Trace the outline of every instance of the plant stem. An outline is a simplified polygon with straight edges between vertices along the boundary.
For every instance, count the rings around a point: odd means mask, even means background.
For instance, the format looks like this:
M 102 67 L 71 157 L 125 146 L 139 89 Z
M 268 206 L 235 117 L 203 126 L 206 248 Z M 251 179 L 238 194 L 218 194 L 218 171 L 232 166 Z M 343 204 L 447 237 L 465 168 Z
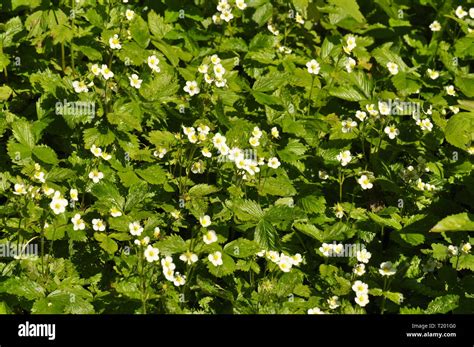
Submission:
M 307 117 L 309 117 L 311 105 L 311 101 L 312 95 L 314 84 L 315 77 L 316 76 L 312 75 L 312 80 L 311 84 L 310 91 L 308 98 L 308 104 Z

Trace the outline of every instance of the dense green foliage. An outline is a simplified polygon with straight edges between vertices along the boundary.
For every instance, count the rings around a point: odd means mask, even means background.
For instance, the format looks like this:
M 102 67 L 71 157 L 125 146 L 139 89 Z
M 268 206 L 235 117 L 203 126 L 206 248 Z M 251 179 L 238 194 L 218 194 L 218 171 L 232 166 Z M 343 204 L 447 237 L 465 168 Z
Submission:
M 470 249 L 474 227 L 474 178 L 472 174 L 474 149 L 474 74 L 471 67 L 474 56 L 474 11 L 466 2 L 426 0 L 229 0 L 221 3 L 211 0 L 122 1 L 118 0 L 6 0 L 0 6 L 0 247 L 0 313 L 449 313 L 474 313 L 474 257 Z M 26 254 L 12 254 L 13 245 L 20 245 Z

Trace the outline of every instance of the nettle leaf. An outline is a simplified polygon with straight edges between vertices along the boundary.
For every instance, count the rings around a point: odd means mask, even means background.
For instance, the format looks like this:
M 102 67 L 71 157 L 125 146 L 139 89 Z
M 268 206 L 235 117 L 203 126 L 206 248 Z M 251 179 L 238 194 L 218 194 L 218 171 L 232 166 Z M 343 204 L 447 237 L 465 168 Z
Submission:
M 435 226 L 431 228 L 430 232 L 434 232 L 457 231 L 474 231 L 474 215 L 466 213 L 461 213 L 454 215 L 448 216 L 439 221 Z
M 451 144 L 456 147 L 466 150 L 473 140 L 472 134 L 474 134 L 474 112 L 467 113 L 463 112 L 455 115 L 450 118 L 445 128 L 445 132 L 446 140 Z
M 169 255 L 186 252 L 188 249 L 188 247 L 186 243 L 181 236 L 177 235 L 170 235 L 165 238 L 164 239 L 157 242 L 156 247 L 159 249 L 162 254 Z
M 39 160 L 45 163 L 49 164 L 53 164 L 53 165 L 58 163 L 58 158 L 55 151 L 51 148 L 45 145 L 38 145 L 34 147 L 32 152 L 35 157 Z
M 237 258 L 246 258 L 252 256 L 256 253 L 260 251 L 259 245 L 254 241 L 249 240 L 242 238 L 233 241 L 225 245 L 224 251 L 231 256 Z
M 218 190 L 220 189 L 215 186 L 206 184 L 197 184 L 190 188 L 188 192 L 189 195 L 194 198 L 198 198 L 206 196 L 214 193 L 220 191 Z
M 259 187 L 259 194 L 263 195 L 263 196 L 267 195 L 282 196 L 291 196 L 296 195 L 297 192 L 290 180 L 288 178 L 281 176 L 276 177 L 268 177 L 263 180 Z
M 101 146 L 105 146 L 109 145 L 113 143 L 115 139 L 114 133 L 107 128 L 90 128 L 84 130 L 83 135 L 84 143 L 86 149 L 90 149 L 91 145 Z
M 155 39 L 162 39 L 165 35 L 173 29 L 173 26 L 164 22 L 166 21 L 161 16 L 157 14 L 153 10 L 148 13 L 148 24 L 151 32 Z
M 130 32 L 132 37 L 142 48 L 146 48 L 149 44 L 150 40 L 150 36 L 147 23 L 145 21 L 138 13 L 134 17 L 130 26 Z
M 165 183 L 167 179 L 166 175 L 166 171 L 157 164 L 155 164 L 143 169 L 138 169 L 137 168 L 136 173 L 147 182 L 151 184 L 158 185 L 164 184 Z
M 258 223 L 255 229 L 254 239 L 262 249 L 276 249 L 278 242 L 278 234 L 276 230 L 270 222 L 262 218 Z
M 459 295 L 450 294 L 450 295 L 441 296 L 436 298 L 428 304 L 428 308 L 425 311 L 426 314 L 445 314 L 452 311 L 458 307 L 459 301 Z
M 34 135 L 32 128 L 32 124 L 25 120 L 16 120 L 11 126 L 13 135 L 18 142 L 32 150 L 35 145 L 37 140 Z
M 464 270 L 464 269 L 472 271 L 474 271 L 474 255 L 470 254 L 462 254 L 458 257 L 455 257 L 451 258 L 451 265 L 452 263 L 454 269 L 460 270 Z
M 96 232 L 95 234 L 94 232 L 94 238 L 98 241 L 99 241 L 101 248 L 105 250 L 106 252 L 110 254 L 114 254 L 118 249 L 118 245 L 117 244 L 110 236 L 105 234 L 106 233 L 100 233 Z

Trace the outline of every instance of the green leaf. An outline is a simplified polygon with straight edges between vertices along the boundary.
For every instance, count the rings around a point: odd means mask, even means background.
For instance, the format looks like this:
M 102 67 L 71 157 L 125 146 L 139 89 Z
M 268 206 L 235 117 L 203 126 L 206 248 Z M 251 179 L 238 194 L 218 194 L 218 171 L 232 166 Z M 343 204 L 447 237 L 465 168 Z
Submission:
M 212 194 L 219 191 L 219 190 L 220 189 L 215 186 L 206 184 L 197 184 L 190 188 L 188 192 L 190 196 L 194 198 L 198 198 L 206 196 L 210 194 Z
M 375 222 L 381 226 L 389 227 L 398 230 L 402 229 L 402 227 L 400 223 L 392 218 L 384 218 L 372 212 L 367 213 L 371 219 Z
M 148 186 L 146 182 L 138 182 L 140 183 L 133 184 L 129 189 L 129 191 L 127 199 L 124 208 L 125 211 L 130 211 L 145 199 L 147 195 L 148 191 Z
M 188 247 L 185 241 L 183 240 L 181 236 L 177 235 L 170 235 L 168 236 L 162 240 L 158 241 L 157 246 L 161 253 L 167 255 L 171 255 L 173 254 L 186 252 L 188 249 Z
M 264 219 L 261 219 L 256 226 L 255 231 L 254 240 L 257 242 L 261 249 L 267 249 L 265 250 L 275 249 L 278 243 L 278 233 L 270 222 Z
M 474 128 L 474 112 L 466 113 L 468 112 L 464 112 L 456 114 L 449 119 L 445 129 L 445 133 L 446 139 L 449 143 L 456 147 L 466 150 L 473 140 Z
M 109 236 L 103 233 L 96 233 L 98 232 L 94 233 L 94 238 L 100 243 L 100 247 L 110 254 L 114 254 L 118 249 L 118 246 L 116 242 Z
M 115 139 L 114 133 L 107 128 L 90 128 L 84 130 L 83 135 L 84 143 L 86 149 L 90 149 L 91 146 L 95 144 L 97 146 L 107 146 L 113 143 Z
M 365 19 L 359 9 L 359 5 L 358 5 L 356 0 L 329 0 L 329 3 L 332 4 L 338 8 L 343 10 L 346 14 L 354 18 L 357 22 L 361 23 L 365 21 Z
M 237 218 L 243 221 L 254 221 L 256 222 L 261 219 L 264 215 L 263 211 L 258 203 L 252 200 L 238 200 L 233 203 L 233 207 L 232 209 L 234 213 Z
M 152 184 L 156 185 L 160 185 L 166 182 L 167 178 L 166 175 L 166 171 L 157 164 L 155 164 L 143 169 L 137 169 L 136 172 L 139 176 L 149 183 Z
M 147 24 L 139 14 L 136 14 L 134 17 L 130 26 L 130 30 L 132 38 L 136 41 L 135 42 L 143 48 L 147 48 L 149 44 L 150 40 L 150 36 Z
M 164 18 L 159 15 L 157 15 L 153 10 L 148 13 L 148 23 L 151 33 L 153 34 L 155 39 L 161 39 L 169 32 L 173 29 L 173 26 L 169 24 L 165 23 Z
M 297 192 L 288 178 L 282 176 L 276 177 L 278 178 L 272 177 L 268 177 L 264 179 L 260 185 L 259 189 L 259 193 L 262 195 L 287 196 L 294 196 Z
M 273 7 L 271 3 L 266 3 L 259 7 L 258 7 L 254 14 L 253 13 L 252 19 L 260 26 L 262 26 L 269 21 L 269 20 L 272 16 L 273 12 Z
M 466 213 L 462 213 L 454 215 L 448 216 L 444 218 L 440 221 L 432 228 L 431 228 L 430 232 L 434 232 L 457 231 L 474 231 L 474 215 Z
M 58 159 L 56 154 L 54 150 L 51 148 L 45 145 L 38 145 L 34 147 L 32 152 L 35 157 L 41 161 L 48 164 L 53 164 L 53 165 L 58 163 Z
M 18 142 L 23 145 L 31 149 L 35 146 L 36 140 L 32 130 L 32 124 L 25 120 L 18 120 L 11 124 L 13 135 Z
M 322 231 L 320 230 L 315 226 L 311 224 L 301 223 L 296 223 L 294 226 L 297 230 L 319 241 L 323 242 L 325 238 L 324 237 Z
M 210 273 L 217 277 L 223 277 L 231 274 L 235 271 L 236 267 L 236 265 L 233 259 L 228 254 L 224 253 L 222 253 L 222 258 L 223 264 L 219 266 L 215 266 L 210 262 L 208 262 L 207 267 Z
M 37 299 L 44 297 L 45 293 L 45 289 L 37 283 L 28 278 L 10 277 L 0 283 L 0 293 L 5 293 L 25 298 L 28 300 L 32 300 Z
M 282 73 L 277 71 L 275 71 L 266 75 L 259 77 L 255 82 L 253 86 L 253 90 L 261 92 L 270 92 L 276 90 L 277 88 L 281 88 L 287 84 L 290 76 L 286 73 Z
M 460 296 L 451 294 L 449 295 L 441 296 L 436 298 L 428 304 L 428 308 L 425 311 L 426 314 L 445 314 L 451 311 L 458 307 L 459 297 Z
M 252 256 L 256 253 L 260 251 L 259 245 L 254 241 L 242 238 L 233 241 L 225 245 L 224 250 L 227 254 L 236 258 L 244 258 Z

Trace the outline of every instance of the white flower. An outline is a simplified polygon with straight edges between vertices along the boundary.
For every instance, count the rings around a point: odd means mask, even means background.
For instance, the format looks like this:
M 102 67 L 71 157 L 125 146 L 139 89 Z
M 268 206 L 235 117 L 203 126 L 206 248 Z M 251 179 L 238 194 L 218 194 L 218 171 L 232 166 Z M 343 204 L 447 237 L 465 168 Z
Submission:
M 388 63 L 386 64 L 388 65 L 386 65 L 389 71 L 392 75 L 394 75 L 398 74 L 398 65 L 396 63 L 390 62 Z
M 73 218 L 71 218 L 71 222 L 72 222 L 74 226 L 73 228 L 75 231 L 78 230 L 84 230 L 85 228 L 85 224 L 80 214 L 75 214 Z
M 50 204 L 51 209 L 52 209 L 55 214 L 60 214 L 65 212 L 65 208 L 68 204 L 68 201 L 65 199 L 61 197 L 59 192 L 56 192 Z
M 170 281 L 174 282 L 175 279 L 174 274 L 174 269 L 168 267 L 164 267 L 163 265 L 163 273 L 165 277 L 168 281 Z
M 224 20 L 225 22 L 229 22 L 230 20 L 234 18 L 234 16 L 230 10 L 226 10 L 222 12 L 220 16 L 220 19 Z
M 227 82 L 227 79 L 223 78 L 218 78 L 218 76 L 216 76 L 215 83 L 216 87 L 217 87 L 221 88 L 226 86 Z
M 367 294 L 368 292 L 368 285 L 365 283 L 359 280 L 355 281 L 352 287 L 353 291 L 357 294 Z
M 147 58 L 147 63 L 150 68 L 154 71 L 156 72 L 160 72 L 160 69 L 158 65 L 159 63 L 159 59 L 154 55 L 152 55 Z
M 212 154 L 208 148 L 203 148 L 201 151 L 201 152 L 204 157 L 211 158 L 212 156 Z
M 127 19 L 127 20 L 131 21 L 134 17 L 135 16 L 135 12 L 133 10 L 127 9 L 125 13 L 125 15 Z
M 316 75 L 318 74 L 320 70 L 320 66 L 318 62 L 314 59 L 313 59 L 305 64 L 309 73 L 312 74 Z
M 179 258 L 181 260 L 189 265 L 198 261 L 198 255 L 193 253 L 189 251 L 188 252 L 181 254 Z
M 470 8 L 469 12 L 469 16 L 474 19 L 474 7 L 472 8 Z
M 216 252 L 209 254 L 208 257 L 209 261 L 215 266 L 218 266 L 223 265 L 222 256 L 221 252 L 217 251 Z
M 277 127 L 272 127 L 271 131 L 271 135 L 275 138 L 279 138 L 279 132 Z
M 199 93 L 200 91 L 196 81 L 187 81 L 186 84 L 186 86 L 182 89 L 186 92 L 191 96 L 193 96 Z
M 364 307 L 369 303 L 369 298 L 367 294 L 365 293 L 357 293 L 356 296 L 355 301 L 359 306 Z
M 209 230 L 205 235 L 204 233 L 203 240 L 205 244 L 211 244 L 217 241 L 218 239 L 216 234 L 214 230 Z
M 35 172 L 33 177 L 42 183 L 45 183 L 45 173 L 41 171 L 37 171 Z
M 318 314 L 325 314 L 320 308 L 316 307 L 308 309 L 307 313 L 311 315 Z
M 373 188 L 373 184 L 370 181 L 370 180 L 367 175 L 361 175 L 361 176 L 357 181 L 362 188 L 364 190 L 371 189 Z
M 227 0 L 220 0 L 217 6 L 217 10 L 220 12 L 222 12 L 226 10 L 230 9 L 230 5 L 229 5 Z
M 353 121 L 351 118 L 347 118 L 349 119 L 342 121 L 342 132 L 344 133 L 348 133 L 352 132 L 352 129 L 357 127 L 357 122 Z
M 447 94 L 451 96 L 455 96 L 456 94 L 455 89 L 454 91 L 454 87 L 453 85 L 449 85 L 445 87 Z
M 166 269 L 174 270 L 176 267 L 171 256 L 167 256 L 161 260 L 161 264 L 163 268 L 168 268 Z
M 98 64 L 93 64 L 90 69 L 91 69 L 91 71 L 95 76 L 99 76 L 97 75 L 101 74 L 101 69 Z
M 334 256 L 339 256 L 337 255 L 343 254 L 344 250 L 344 245 L 342 244 L 333 244 L 333 250 Z
M 333 249 L 334 245 L 332 244 L 323 243 L 321 247 L 319 249 L 320 252 L 326 257 L 332 256 Z
M 434 32 L 436 31 L 440 31 L 441 30 L 441 26 L 439 22 L 435 20 L 435 21 L 432 22 L 429 26 L 430 30 Z
M 109 44 L 112 49 L 121 49 L 122 46 L 121 46 L 119 38 L 117 34 L 114 35 L 114 36 L 109 39 Z
M 221 59 L 217 56 L 219 55 L 215 54 L 213 55 L 212 55 L 210 59 L 212 64 L 214 64 L 215 65 L 220 63 L 221 61 Z
M 385 127 L 384 131 L 388 136 L 391 139 L 395 139 L 395 137 L 399 135 L 399 131 L 394 125 L 390 125 L 386 127 Z
M 102 219 L 92 219 L 93 229 L 96 231 L 104 231 L 106 228 L 106 226 Z
M 94 183 L 98 183 L 102 178 L 103 180 L 104 175 L 103 173 L 95 169 L 91 171 L 88 176 Z
M 148 245 L 144 252 L 144 255 L 147 261 L 150 262 L 159 261 L 159 249 L 154 247 L 150 245 Z
M 267 27 L 270 32 L 274 35 L 277 36 L 279 35 L 279 31 L 271 24 L 268 24 Z
M 72 85 L 76 93 L 87 92 L 88 92 L 88 88 L 84 81 L 74 81 L 73 80 Z
M 220 15 L 215 14 L 212 16 L 212 20 L 214 24 L 220 25 L 222 21 L 220 17 Z
M 327 303 L 328 303 L 330 309 L 335 309 L 339 307 L 340 306 L 339 297 L 337 296 L 332 296 L 331 298 L 327 299 Z
M 220 64 L 215 64 L 213 68 L 214 73 L 217 79 L 222 78 L 222 77 L 226 71 L 224 67 L 219 63 Z
M 279 267 L 281 271 L 286 272 L 290 272 L 291 269 L 293 264 L 292 260 L 290 257 L 283 254 L 280 257 L 278 264 Z
M 461 250 L 462 252 L 467 254 L 470 253 L 472 247 L 470 243 L 468 243 L 470 242 L 466 243 L 461 246 Z
M 360 111 L 357 111 L 355 117 L 359 119 L 362 123 L 366 118 L 367 116 L 366 112 L 362 111 L 358 110 Z
M 43 187 L 43 191 L 47 197 L 48 196 L 49 196 L 55 193 L 55 190 L 54 189 L 47 186 L 45 186 Z M 27 192 L 23 193 L 26 194 L 26 193 Z
M 118 217 L 122 216 L 122 212 L 118 209 L 116 207 L 112 207 L 109 212 L 110 212 L 111 216 L 114 217 Z
M 254 147 L 256 147 L 260 145 L 259 138 L 255 137 L 250 137 L 249 142 L 250 145 Z
M 355 59 L 349 57 L 346 62 L 345 65 L 346 71 L 349 73 L 351 73 L 356 65 L 356 60 L 353 60 Z
M 71 190 L 70 188 L 69 196 L 70 194 L 70 199 L 73 201 L 78 201 L 78 190 L 73 188 Z
M 460 110 L 459 107 L 453 106 L 449 106 L 449 109 L 455 114 L 459 113 Z
M 260 139 L 263 133 L 262 132 L 259 127 L 255 126 L 253 129 L 252 134 L 252 136 L 258 139 Z
M 318 173 L 318 177 L 323 180 L 327 180 L 329 177 L 329 176 L 325 170 L 319 170 Z
M 391 276 L 395 274 L 396 273 L 396 269 L 390 261 L 386 261 L 388 262 L 382 262 L 380 266 L 379 273 L 383 276 Z
M 201 225 L 206 228 L 211 225 L 211 219 L 209 215 L 205 215 L 199 218 L 199 220 Z
M 366 109 L 369 113 L 370 115 L 375 117 L 378 116 L 379 112 L 375 109 L 375 104 L 368 104 L 367 106 L 366 104 Z
M 343 46 L 344 51 L 348 54 L 350 54 L 353 49 L 357 46 L 356 43 L 356 38 L 352 35 L 348 35 L 346 39 L 346 44 L 347 45 Z
M 378 109 L 379 107 L 380 114 L 385 115 L 389 115 L 391 111 L 389 106 L 388 103 L 384 102 L 379 102 L 378 105 Z
M 463 10 L 462 6 L 458 6 L 455 11 L 456 16 L 461 19 L 466 16 L 469 14 L 467 12 Z
M 275 263 L 278 263 L 280 260 L 280 254 L 276 251 L 269 251 L 267 252 L 266 253 L 266 257 L 271 261 Z
M 178 272 L 177 271 L 174 275 L 174 277 L 173 284 L 178 287 L 184 285 L 186 282 L 186 276 L 184 275 L 182 275 Z
M 429 119 L 427 118 L 426 118 L 422 120 L 420 119 L 419 118 L 416 122 L 417 125 L 420 126 L 421 130 L 426 131 L 432 131 L 433 125 Z
M 137 89 L 140 89 L 142 82 L 142 81 L 137 74 L 132 74 L 130 77 L 129 75 L 130 85 L 133 87 Z
M 448 245 L 448 252 L 453 256 L 457 256 L 459 252 L 459 250 L 457 246 L 450 245 L 449 247 Z
M 99 157 L 100 157 L 102 153 L 102 149 L 100 147 L 96 147 L 95 144 L 93 144 L 90 149 L 91 152 L 94 156 Z
M 365 264 L 361 263 L 356 265 L 355 265 L 353 269 L 353 273 L 357 275 L 357 276 L 361 276 L 366 273 L 365 268 Z
M 292 264 L 292 265 L 297 266 L 303 261 L 303 259 L 300 253 L 296 253 L 295 255 L 291 256 L 290 257 Z
M 349 150 L 345 150 L 345 151 L 339 153 L 336 157 L 336 159 L 340 162 L 342 166 L 346 166 L 352 159 L 352 158 L 351 154 Z
M 131 234 L 131 235 L 136 236 L 140 236 L 142 233 L 144 229 L 143 228 L 138 221 L 136 221 L 129 224 L 129 230 Z
M 107 161 L 111 159 L 112 157 L 111 155 L 105 152 L 102 152 L 101 156 L 102 158 L 103 159 Z
M 107 65 L 103 64 L 101 68 L 101 73 L 105 80 L 107 80 L 113 77 L 114 75 L 114 73 L 109 69 Z
M 439 76 L 439 72 L 435 70 L 429 69 L 427 69 L 428 76 L 433 80 L 436 80 Z
M 361 250 L 356 252 L 356 257 L 359 262 L 364 263 L 368 263 L 371 257 L 371 253 L 366 250 L 367 249 L 363 249 Z
M 201 64 L 198 68 L 198 72 L 200 72 L 202 74 L 207 74 L 209 69 L 209 66 L 206 64 Z
M 296 13 L 295 20 L 296 22 L 300 24 L 304 24 L 305 22 L 303 18 L 300 13 Z
M 268 164 L 267 164 L 270 168 L 277 169 L 281 164 L 278 159 L 279 158 L 273 157 L 272 157 L 268 159 Z
M 244 0 L 236 0 L 235 4 L 238 9 L 243 10 L 247 7 L 247 5 Z
M 336 217 L 340 219 L 342 219 L 344 216 L 344 210 L 342 206 L 338 203 L 337 203 L 334 208 L 335 214 Z

